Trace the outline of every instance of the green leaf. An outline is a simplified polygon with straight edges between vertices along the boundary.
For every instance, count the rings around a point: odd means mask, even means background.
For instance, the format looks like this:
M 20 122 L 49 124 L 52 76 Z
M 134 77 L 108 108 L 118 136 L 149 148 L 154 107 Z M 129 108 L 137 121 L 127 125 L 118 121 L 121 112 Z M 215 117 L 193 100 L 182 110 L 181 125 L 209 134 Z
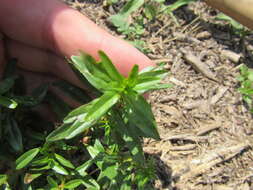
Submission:
M 8 178 L 8 176 L 6 175 L 0 175 L 0 186 L 6 183 Z
M 21 155 L 16 161 L 16 169 L 18 170 L 23 168 L 29 164 L 36 156 L 39 153 L 40 149 L 41 148 L 36 148 L 32 149 Z
M 12 118 L 10 116 L 7 120 L 7 126 L 8 124 L 7 133 L 8 137 L 7 140 L 8 142 L 11 146 L 15 152 L 19 152 L 19 153 L 23 151 L 23 144 L 22 135 L 20 130 L 18 126 L 16 121 Z
M 69 161 L 60 155 L 55 153 L 54 155 L 55 157 L 59 162 L 61 164 L 66 167 L 73 169 L 75 168 L 73 164 Z
M 135 92 L 130 91 L 124 96 L 124 100 L 126 101 L 128 109 L 127 109 L 129 120 L 135 124 L 146 136 L 146 137 L 150 137 L 158 140 L 160 139 L 159 135 L 157 131 L 157 128 L 155 120 L 153 114 L 151 110 L 151 107 L 146 101 L 143 97 L 135 93 Z
M 81 185 L 83 182 L 81 179 L 73 179 L 75 180 L 68 181 L 64 186 L 64 188 L 70 189 L 74 189 Z
M 81 52 L 80 55 L 81 56 L 72 56 L 71 59 L 76 69 L 79 70 L 80 74 L 81 72 L 89 82 L 92 85 L 99 90 L 102 91 L 106 90 L 108 87 L 108 83 L 101 79 L 97 77 L 96 77 L 88 70 L 87 65 L 94 64 L 95 64 L 94 59 L 90 56 Z
M 87 175 L 83 178 L 83 183 L 88 190 L 100 190 L 101 189 L 99 184 L 94 179 Z
M 98 52 L 101 60 L 101 65 L 103 68 L 105 70 L 112 80 L 116 81 L 120 83 L 124 78 L 123 77 L 117 70 L 115 66 L 114 66 L 109 58 L 104 52 L 100 51 Z
M 50 162 L 50 158 L 47 156 L 43 156 L 36 158 L 33 162 L 32 160 L 31 166 L 40 166 L 48 164 Z
M 53 161 L 52 164 L 51 169 L 52 167 L 52 171 L 53 170 L 57 173 L 63 175 L 69 175 L 69 172 L 58 163 L 59 162 Z
M 77 120 L 73 123 L 71 123 L 63 124 L 63 125 L 59 127 L 51 133 L 50 133 L 46 139 L 48 142 L 55 141 L 63 139 L 70 139 L 74 137 L 90 127 L 96 123 L 96 121 L 95 120 L 89 121 L 81 121 Z
M 144 161 L 144 155 L 141 144 L 140 139 L 138 136 L 139 135 L 140 137 L 140 133 L 135 133 L 135 132 L 132 128 L 133 126 L 124 123 L 124 122 L 118 113 L 117 110 L 113 110 L 112 115 L 113 115 L 110 120 L 113 123 L 110 123 L 111 127 L 115 125 L 115 129 L 120 135 L 126 143 L 127 146 L 133 157 L 136 162 L 143 163 Z
M 158 11 L 156 10 L 158 10 L 156 6 L 154 4 L 148 3 L 146 5 L 145 3 L 144 12 L 145 16 L 150 20 L 154 19 L 156 16 Z
M 87 104 L 85 104 L 75 109 L 68 114 L 64 119 L 64 123 L 71 123 L 75 121 L 76 120 L 78 120 L 83 121 L 89 110 L 99 99 L 98 97 L 97 99 L 95 99 L 89 103 Z
M 86 117 L 84 118 L 88 121 L 96 120 L 102 117 L 113 105 L 117 103 L 120 98 L 120 95 L 118 93 L 109 91 L 107 92 L 105 92 L 105 94 L 101 96 L 97 102 L 90 108 Z
M 99 140 L 97 139 L 96 138 L 94 145 L 95 146 L 88 146 L 87 149 L 91 157 L 94 158 L 99 155 L 99 153 L 105 152 L 105 150 L 103 146 Z
M 86 170 L 93 164 L 93 160 L 89 160 L 87 161 L 83 164 L 75 169 L 77 170 L 76 171 L 82 176 L 83 176 L 87 175 Z
M 1 105 L 8 108 L 13 109 L 15 109 L 17 106 L 18 105 L 17 102 L 14 101 L 14 100 L 7 98 L 3 96 L 0 96 L 0 105 Z
M 131 14 L 137 10 L 144 4 L 144 0 L 129 0 L 123 7 L 118 14 L 114 15 L 112 15 L 109 19 L 114 25 L 115 26 L 121 28 L 121 30 L 126 30 L 128 27 L 129 23 L 127 22 L 128 18 Z
M 127 2 L 120 11 L 120 14 L 123 15 L 128 16 L 133 12 L 137 10 L 144 4 L 144 0 L 131 0 Z
M 58 183 L 52 178 L 53 177 L 47 176 L 47 180 L 50 186 L 53 187 L 58 187 Z
M 34 180 L 42 175 L 42 173 L 34 173 L 36 174 L 30 173 L 26 173 L 24 177 L 24 182 L 25 184 L 29 184 Z
M 107 163 L 103 162 L 102 167 L 102 173 L 99 175 L 101 175 L 100 177 L 106 176 L 107 177 L 111 180 L 113 180 L 118 174 L 118 165 L 115 163 Z
M 15 77 L 10 77 L 5 79 L 0 82 L 0 93 L 1 95 L 7 92 L 13 87 L 14 83 L 17 78 L 17 76 L 13 76 Z
M 197 1 L 195 0 L 177 0 L 176 2 L 171 5 L 167 6 L 165 6 L 165 10 L 162 11 L 165 11 L 166 9 L 167 13 L 170 13 L 179 8 L 190 3 L 191 2 Z
M 134 86 L 137 81 L 137 79 L 139 67 L 138 65 L 134 65 L 128 77 L 128 79 L 127 79 L 130 86 Z

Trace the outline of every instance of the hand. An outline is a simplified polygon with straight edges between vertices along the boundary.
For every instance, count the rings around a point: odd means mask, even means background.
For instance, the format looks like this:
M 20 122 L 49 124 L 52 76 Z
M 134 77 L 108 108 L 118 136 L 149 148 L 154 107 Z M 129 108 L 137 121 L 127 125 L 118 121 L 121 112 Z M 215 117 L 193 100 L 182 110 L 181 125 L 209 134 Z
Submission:
M 0 32 L 6 36 L 5 43 L 0 39 L 0 68 L 2 68 L 5 61 L 4 55 L 7 53 L 10 57 L 15 57 L 18 59 L 19 67 L 28 71 L 52 74 L 53 75 L 66 80 L 80 87 L 83 86 L 72 72 L 67 64 L 64 60 L 64 56 L 69 57 L 78 54 L 78 51 L 81 50 L 97 58 L 97 51 L 102 50 L 107 53 L 112 60 L 116 65 L 122 74 L 126 75 L 130 69 L 134 64 L 139 64 L 141 69 L 153 63 L 144 55 L 127 43 L 114 37 L 97 26 L 94 23 L 78 12 L 70 8 L 57 0 L 45 0 L 41 1 L 33 0 L 2 0 L 0 8 Z

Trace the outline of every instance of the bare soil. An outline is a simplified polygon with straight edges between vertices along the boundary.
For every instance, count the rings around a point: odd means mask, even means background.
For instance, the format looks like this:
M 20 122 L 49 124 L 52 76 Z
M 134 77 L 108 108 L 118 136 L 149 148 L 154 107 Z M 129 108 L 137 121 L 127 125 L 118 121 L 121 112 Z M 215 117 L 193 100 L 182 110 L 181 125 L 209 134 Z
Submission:
M 155 189 L 182 190 L 253 190 L 253 120 L 248 108 L 244 103 L 240 94 L 237 89 L 239 84 L 236 78 L 239 74 L 240 63 L 250 65 L 253 61 L 253 35 L 248 35 L 243 39 L 239 36 L 231 33 L 229 26 L 222 22 L 214 19 L 218 12 L 206 6 L 204 2 L 199 1 L 176 10 L 175 15 L 177 22 L 169 15 L 162 15 L 151 22 L 145 21 L 145 32 L 142 38 L 151 52 L 146 54 L 155 62 L 165 62 L 170 75 L 163 82 L 174 84 L 174 88 L 152 92 L 149 98 L 158 124 L 161 137 L 161 141 L 156 141 L 149 139 L 145 139 L 144 148 L 145 152 L 154 156 L 157 161 L 157 168 L 159 179 L 155 183 Z M 100 26 L 114 35 L 122 38 L 108 22 L 108 17 L 116 12 L 123 4 L 118 2 L 118 6 L 105 7 L 102 0 L 92 1 L 66 0 L 67 3 L 87 16 Z

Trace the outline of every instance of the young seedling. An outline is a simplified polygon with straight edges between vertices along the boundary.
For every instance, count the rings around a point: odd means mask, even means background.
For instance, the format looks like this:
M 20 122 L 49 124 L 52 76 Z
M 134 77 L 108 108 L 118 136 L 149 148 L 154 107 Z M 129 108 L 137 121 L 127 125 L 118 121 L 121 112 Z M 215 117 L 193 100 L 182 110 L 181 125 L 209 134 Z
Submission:
M 253 94 L 253 70 L 248 68 L 246 65 L 244 65 L 240 67 L 240 76 L 238 78 L 241 84 L 240 85 L 239 91 L 243 96 L 243 100 L 247 103 L 249 107 L 251 112 L 253 113 L 253 100 L 252 102 Z
M 160 67 L 149 67 L 139 72 L 138 65 L 135 65 L 127 77 L 121 75 L 104 52 L 99 51 L 100 61 L 96 62 L 90 55 L 81 52 L 79 56 L 71 56 L 71 62 L 73 65 L 101 95 L 92 101 L 77 108 L 70 112 L 63 120 L 63 124 L 48 135 L 47 142 L 43 146 L 30 150 L 22 155 L 17 161 L 17 169 L 21 169 L 27 167 L 29 172 L 33 173 L 36 178 L 46 173 L 49 175 L 45 187 L 50 187 L 54 189 L 71 189 L 72 186 L 79 187 L 84 186 L 88 189 L 121 189 L 130 190 L 134 188 L 141 189 L 147 189 L 151 188 L 150 183 L 155 177 L 155 170 L 152 160 L 146 158 L 142 149 L 142 140 L 146 137 L 153 138 L 159 140 L 156 123 L 149 104 L 141 95 L 147 91 L 171 87 L 166 84 L 161 84 L 161 80 L 166 76 L 167 72 Z M 79 150 L 83 152 L 83 163 L 75 165 L 70 161 L 56 152 L 62 152 L 62 148 L 59 148 L 59 143 L 68 147 L 67 142 L 74 142 L 82 140 L 83 147 Z

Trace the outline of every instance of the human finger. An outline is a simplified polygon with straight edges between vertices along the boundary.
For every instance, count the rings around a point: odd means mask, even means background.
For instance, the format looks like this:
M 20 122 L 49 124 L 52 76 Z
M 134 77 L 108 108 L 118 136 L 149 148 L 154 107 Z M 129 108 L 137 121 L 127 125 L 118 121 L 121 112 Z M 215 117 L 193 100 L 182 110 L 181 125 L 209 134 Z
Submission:
M 62 3 L 56 0 L 44 0 L 43 3 L 33 0 L 14 0 L 12 1 L 4 1 L 2 5 L 2 11 L 0 11 L 0 18 L 5 18 L 0 20 L 0 26 L 5 33 L 10 37 L 18 41 L 21 41 L 37 47 L 48 49 L 57 53 L 58 54 L 70 57 L 72 55 L 77 55 L 79 50 L 81 50 L 97 58 L 98 58 L 97 51 L 102 50 L 106 52 L 122 73 L 126 74 L 134 64 L 139 64 L 141 69 L 152 64 L 152 62 L 144 55 L 132 46 L 122 40 L 114 37 L 99 27 L 87 18 L 78 12 L 68 7 Z M 11 15 L 11 17 L 6 17 L 6 15 Z M 14 18 L 20 18 L 18 19 L 12 19 Z

